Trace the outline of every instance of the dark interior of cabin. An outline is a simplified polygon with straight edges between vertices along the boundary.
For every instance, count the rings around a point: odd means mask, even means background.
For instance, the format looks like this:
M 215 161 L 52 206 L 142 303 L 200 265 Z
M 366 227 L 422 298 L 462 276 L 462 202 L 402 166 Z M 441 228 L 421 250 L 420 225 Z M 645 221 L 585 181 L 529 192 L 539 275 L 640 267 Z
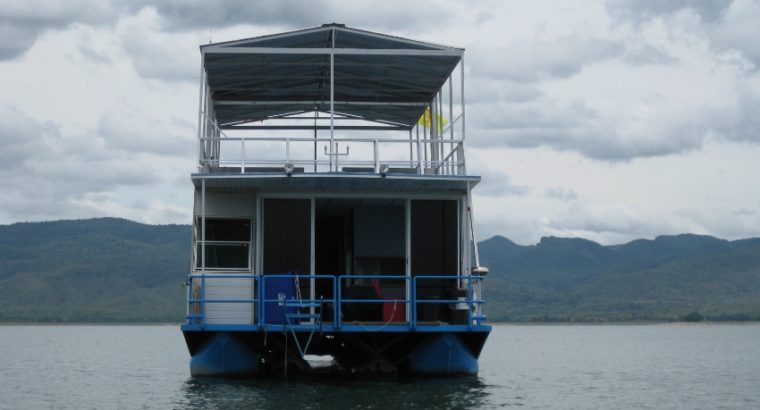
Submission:
M 406 275 L 406 200 L 393 198 L 316 198 L 315 203 L 314 242 L 316 274 L 326 278 L 314 280 L 315 299 L 333 299 L 333 278 L 343 275 L 350 275 L 339 283 L 343 300 L 386 300 L 386 303 L 344 303 L 341 308 L 342 320 L 348 322 L 406 322 L 408 306 L 401 301 L 407 298 L 405 279 L 387 277 Z M 265 199 L 263 213 L 263 273 L 268 274 L 305 274 L 310 271 L 311 231 L 311 201 L 307 199 Z M 410 251 L 412 276 L 456 275 L 458 262 L 457 217 L 457 202 L 453 200 L 411 200 Z M 456 280 L 434 279 L 418 279 L 417 300 L 439 300 L 452 298 L 450 290 L 456 286 Z M 447 304 L 417 303 L 417 317 L 419 322 L 449 322 Z M 302 279 L 299 283 L 301 297 L 308 300 L 310 293 L 310 280 Z M 323 321 L 332 321 L 334 306 L 325 305 L 322 312 Z

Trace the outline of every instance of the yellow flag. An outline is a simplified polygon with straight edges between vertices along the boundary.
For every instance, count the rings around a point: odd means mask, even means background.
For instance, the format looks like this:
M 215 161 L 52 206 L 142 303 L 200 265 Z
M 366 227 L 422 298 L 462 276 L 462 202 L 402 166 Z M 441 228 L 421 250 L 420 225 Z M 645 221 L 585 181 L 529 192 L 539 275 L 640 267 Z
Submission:
M 423 114 L 418 121 L 418 124 L 426 128 L 431 128 L 431 114 L 429 108 L 426 108 Z M 443 116 L 439 114 L 436 114 L 437 122 L 437 128 L 440 133 L 448 123 L 447 119 Z

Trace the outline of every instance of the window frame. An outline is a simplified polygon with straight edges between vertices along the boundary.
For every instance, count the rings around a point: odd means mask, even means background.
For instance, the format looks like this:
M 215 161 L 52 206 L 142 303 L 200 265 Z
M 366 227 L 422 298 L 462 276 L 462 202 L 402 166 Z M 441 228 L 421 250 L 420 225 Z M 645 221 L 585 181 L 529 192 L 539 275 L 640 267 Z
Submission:
M 254 221 L 252 217 L 234 217 L 206 216 L 205 219 L 207 226 L 207 233 L 209 221 L 217 221 L 222 220 L 248 222 L 248 237 L 246 241 L 236 240 L 229 241 L 221 240 L 206 240 L 204 245 L 243 245 L 248 247 L 246 267 L 228 267 L 208 266 L 208 260 L 206 262 L 205 271 L 231 273 L 250 273 L 252 270 L 253 239 L 254 229 L 253 225 Z M 201 272 L 205 269 L 200 265 L 201 259 L 200 251 L 202 242 L 202 228 L 203 218 L 197 215 L 193 230 L 194 228 L 193 260 L 192 267 L 194 273 Z M 207 258 L 208 259 L 208 246 L 207 249 Z

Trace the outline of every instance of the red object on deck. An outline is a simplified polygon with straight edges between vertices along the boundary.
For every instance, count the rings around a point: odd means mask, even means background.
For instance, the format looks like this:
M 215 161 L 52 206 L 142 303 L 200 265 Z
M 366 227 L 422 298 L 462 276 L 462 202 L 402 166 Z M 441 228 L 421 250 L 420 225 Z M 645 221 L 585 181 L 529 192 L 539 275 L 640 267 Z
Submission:
M 390 298 L 385 298 L 386 302 L 383 305 L 383 320 L 385 323 L 396 322 L 406 322 L 406 307 L 403 300 L 398 300 Z M 395 301 L 395 303 L 391 302 L 387 301 Z

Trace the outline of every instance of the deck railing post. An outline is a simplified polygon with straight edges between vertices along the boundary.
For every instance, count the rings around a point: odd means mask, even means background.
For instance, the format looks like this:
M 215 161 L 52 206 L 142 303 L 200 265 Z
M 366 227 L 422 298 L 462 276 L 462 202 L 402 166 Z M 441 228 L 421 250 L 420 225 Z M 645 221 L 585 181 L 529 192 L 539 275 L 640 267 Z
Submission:
M 334 310 L 335 318 L 335 327 L 339 330 L 341 326 L 341 319 L 342 315 L 340 314 L 342 311 L 342 281 L 344 276 L 340 275 L 337 279 L 336 290 L 335 296 L 336 294 L 336 305 Z
M 411 328 L 416 330 L 417 324 L 417 306 L 416 299 L 417 281 L 418 277 L 414 276 L 412 279 L 411 303 L 412 304 L 411 315 Z
M 204 272 L 201 275 L 201 286 L 200 299 L 201 297 L 200 305 L 200 309 L 201 323 L 204 328 L 205 326 L 205 280 L 206 276 Z
M 468 329 L 472 329 L 473 322 L 472 315 L 473 309 L 475 305 L 472 292 L 472 276 L 467 278 L 467 296 L 468 304 L 467 302 L 468 310 Z
M 241 138 L 241 173 L 244 173 L 245 171 L 245 138 Z
M 287 138 L 286 136 L 285 141 L 286 149 L 285 162 L 288 163 L 290 162 L 290 138 Z
M 375 173 L 379 173 L 379 167 L 378 146 L 378 141 L 375 137 L 375 139 L 373 139 L 373 152 L 374 162 L 373 160 L 374 166 L 374 171 Z

